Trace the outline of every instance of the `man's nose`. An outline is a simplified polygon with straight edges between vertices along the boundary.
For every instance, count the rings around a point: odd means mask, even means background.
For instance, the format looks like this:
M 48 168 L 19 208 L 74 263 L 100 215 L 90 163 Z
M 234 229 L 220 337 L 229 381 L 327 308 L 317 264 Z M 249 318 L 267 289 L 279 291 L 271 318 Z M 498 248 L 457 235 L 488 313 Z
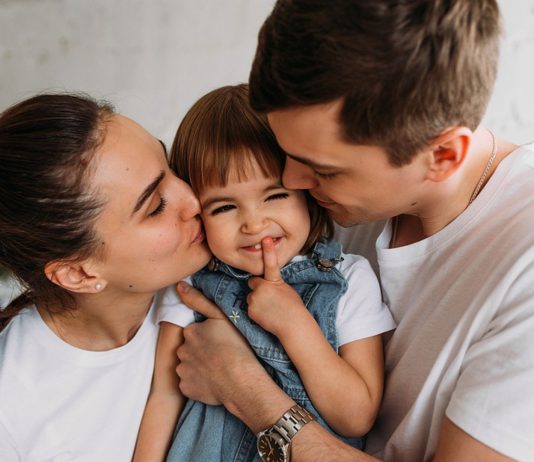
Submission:
M 289 157 L 286 157 L 285 167 L 282 176 L 282 181 L 285 188 L 292 189 L 314 189 L 318 184 L 312 169 L 309 167 Z

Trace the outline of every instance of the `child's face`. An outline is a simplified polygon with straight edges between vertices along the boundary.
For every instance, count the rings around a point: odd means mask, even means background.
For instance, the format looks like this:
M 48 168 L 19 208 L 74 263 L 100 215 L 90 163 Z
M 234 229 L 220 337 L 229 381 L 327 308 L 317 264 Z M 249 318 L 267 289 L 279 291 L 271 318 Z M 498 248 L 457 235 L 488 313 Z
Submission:
M 230 172 L 227 185 L 223 187 L 207 187 L 200 195 L 202 214 L 207 240 L 212 253 L 220 260 L 234 267 L 255 275 L 263 275 L 263 264 L 261 241 L 266 237 L 273 238 L 280 268 L 300 252 L 310 232 L 310 219 L 305 197 L 302 191 L 287 190 L 281 184 L 280 178 L 266 178 L 254 161 L 252 166 L 246 171 L 246 179 L 239 182 L 236 172 Z

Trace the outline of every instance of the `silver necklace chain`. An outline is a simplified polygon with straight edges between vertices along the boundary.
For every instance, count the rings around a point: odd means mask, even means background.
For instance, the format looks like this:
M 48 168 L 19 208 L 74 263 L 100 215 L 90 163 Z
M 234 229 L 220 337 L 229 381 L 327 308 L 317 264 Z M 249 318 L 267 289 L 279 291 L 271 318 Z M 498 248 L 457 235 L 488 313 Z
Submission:
M 490 134 L 492 138 L 492 148 L 490 156 L 488 160 L 480 178 L 468 202 L 468 206 L 472 203 L 479 193 L 483 186 L 491 167 L 495 160 L 497 152 L 497 145 L 495 136 L 491 130 L 487 129 Z M 390 248 L 394 248 L 396 242 L 399 224 L 399 216 L 397 216 L 392 219 L 392 230 L 390 242 Z
M 491 130 L 487 129 L 490 134 L 492 138 L 492 149 L 491 154 L 487 162 L 483 172 L 472 194 L 468 203 L 468 207 L 472 203 L 479 193 L 483 186 L 487 176 L 496 157 L 497 151 L 497 145 L 495 136 Z

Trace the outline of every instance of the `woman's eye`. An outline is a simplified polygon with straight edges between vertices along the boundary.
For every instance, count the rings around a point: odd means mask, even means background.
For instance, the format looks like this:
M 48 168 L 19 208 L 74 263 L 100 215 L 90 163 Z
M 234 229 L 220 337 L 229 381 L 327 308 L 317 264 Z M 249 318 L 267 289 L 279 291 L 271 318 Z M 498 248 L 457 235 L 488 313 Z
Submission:
M 235 206 L 233 205 L 227 204 L 229 205 L 224 205 L 214 209 L 214 210 L 209 214 L 213 216 L 218 214 L 226 212 L 235 208 Z
M 271 200 L 285 199 L 289 197 L 289 194 L 287 193 L 279 193 L 275 194 L 268 196 L 266 200 L 270 201 Z
M 163 197 L 161 197 L 158 205 L 153 211 L 148 214 L 149 217 L 153 217 L 158 215 L 164 211 L 167 204 L 167 200 Z

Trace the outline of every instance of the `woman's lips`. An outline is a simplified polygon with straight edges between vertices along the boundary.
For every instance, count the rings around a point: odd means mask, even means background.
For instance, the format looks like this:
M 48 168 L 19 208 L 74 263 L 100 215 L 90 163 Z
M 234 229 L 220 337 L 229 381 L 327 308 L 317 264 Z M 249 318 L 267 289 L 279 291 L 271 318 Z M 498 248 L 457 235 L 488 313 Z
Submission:
M 200 224 L 199 229 L 195 237 L 192 242 L 193 244 L 195 243 L 204 241 L 205 237 L 204 230 L 203 232 L 203 228 Z

